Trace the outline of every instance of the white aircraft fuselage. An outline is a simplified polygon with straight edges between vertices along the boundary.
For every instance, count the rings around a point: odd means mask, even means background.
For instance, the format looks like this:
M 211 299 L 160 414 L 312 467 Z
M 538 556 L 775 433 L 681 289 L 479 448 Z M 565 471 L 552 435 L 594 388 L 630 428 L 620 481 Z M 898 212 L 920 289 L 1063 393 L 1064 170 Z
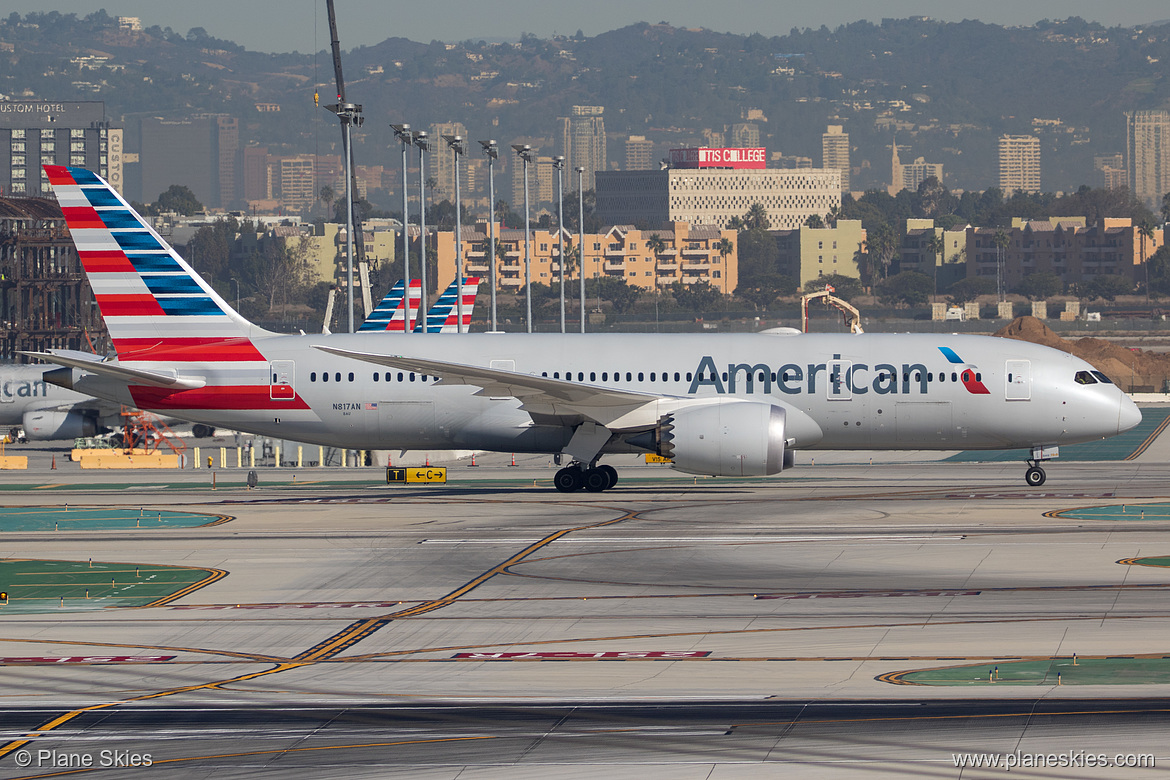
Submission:
M 233 310 L 103 179 L 84 169 L 45 166 L 110 332 L 117 359 L 50 351 L 36 355 L 65 367 L 45 374 L 50 382 L 91 395 L 179 418 L 280 438 L 357 449 L 437 448 L 551 453 L 571 460 L 553 479 L 559 490 L 608 490 L 619 476 L 599 459 L 609 453 L 650 452 L 671 458 L 675 468 L 692 473 L 747 476 L 774 474 L 792 465 L 795 449 L 1030 449 L 1028 483 L 1045 481 L 1038 464 L 1057 446 L 1111 436 L 1135 426 L 1142 417 L 1133 402 L 1090 364 L 1063 352 L 1025 342 L 981 336 L 926 334 L 430 334 L 371 333 L 282 336 L 256 327 Z

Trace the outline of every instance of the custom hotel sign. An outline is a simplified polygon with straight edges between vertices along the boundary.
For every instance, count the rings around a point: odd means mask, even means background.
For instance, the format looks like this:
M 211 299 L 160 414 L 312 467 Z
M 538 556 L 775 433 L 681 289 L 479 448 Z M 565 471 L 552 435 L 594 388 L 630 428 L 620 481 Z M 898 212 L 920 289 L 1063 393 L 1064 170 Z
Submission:
M 698 147 L 674 149 L 670 150 L 670 163 L 673 168 L 685 168 L 764 169 L 766 165 L 766 149 L 761 147 L 745 148 L 716 148 Z

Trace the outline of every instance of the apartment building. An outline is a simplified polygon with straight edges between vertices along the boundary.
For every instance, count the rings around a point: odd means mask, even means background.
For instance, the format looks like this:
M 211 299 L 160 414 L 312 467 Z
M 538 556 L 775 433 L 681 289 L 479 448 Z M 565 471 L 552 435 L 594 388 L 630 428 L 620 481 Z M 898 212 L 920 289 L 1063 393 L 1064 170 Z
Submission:
M 662 229 L 640 230 L 628 225 L 613 226 L 602 233 L 585 235 L 584 267 L 586 278 L 607 276 L 625 279 L 628 284 L 647 290 L 665 288 L 677 282 L 687 285 L 705 282 L 730 295 L 738 283 L 737 232 L 706 225 L 692 225 L 676 222 Z M 523 290 L 525 282 L 525 238 L 523 230 L 503 229 L 496 227 L 498 245 L 496 263 L 498 286 L 501 290 Z M 560 276 L 558 232 L 554 230 L 531 230 L 529 246 L 533 283 L 558 285 Z M 465 275 L 477 275 L 487 279 L 490 273 L 488 224 L 480 223 L 473 228 L 461 230 Z M 453 231 L 440 231 L 433 236 L 438 268 L 438 285 L 445 285 L 455 278 L 455 240 Z M 565 231 L 563 239 L 566 253 L 578 243 L 578 234 Z M 566 279 L 579 279 L 576 262 L 566 266 Z

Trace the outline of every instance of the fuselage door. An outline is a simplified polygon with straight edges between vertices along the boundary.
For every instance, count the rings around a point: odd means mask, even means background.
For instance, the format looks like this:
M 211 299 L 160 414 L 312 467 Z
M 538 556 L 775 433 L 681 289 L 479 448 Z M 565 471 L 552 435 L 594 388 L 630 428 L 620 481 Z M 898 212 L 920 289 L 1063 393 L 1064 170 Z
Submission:
M 15 401 L 16 397 L 16 380 L 5 379 L 0 384 L 0 402 L 7 403 L 11 403 Z
M 826 395 L 827 400 L 852 400 L 852 389 L 850 384 L 852 363 L 848 360 L 834 359 L 827 362 Z
M 293 400 L 295 396 L 295 362 L 290 360 L 277 360 L 270 362 L 270 399 L 275 400 Z
M 1032 387 L 1032 377 L 1030 361 L 1026 360 L 1007 360 L 1005 364 L 1005 396 L 1006 400 L 1030 400 Z

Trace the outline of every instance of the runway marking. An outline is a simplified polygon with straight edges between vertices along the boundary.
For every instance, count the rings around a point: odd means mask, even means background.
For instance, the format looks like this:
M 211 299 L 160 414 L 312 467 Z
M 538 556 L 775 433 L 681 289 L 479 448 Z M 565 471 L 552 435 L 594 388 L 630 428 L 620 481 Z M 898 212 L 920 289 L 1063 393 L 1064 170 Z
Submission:
M 440 609 L 453 603 L 461 597 L 540 549 L 573 532 L 609 526 L 638 517 L 638 511 L 626 511 L 619 517 L 600 522 L 560 530 L 534 543 L 442 597 L 381 617 L 356 622 L 330 637 L 294 657 L 297 661 L 314 661 L 330 658 L 377 631 L 397 618 L 410 617 Z
M 15 643 L 45 645 L 61 645 L 77 647 L 91 647 L 141 649 L 163 652 L 180 652 L 204 655 L 218 655 L 228 658 L 254 662 L 275 663 L 290 661 L 291 659 L 266 654 L 248 653 L 235 651 L 175 646 L 102 642 L 85 640 L 66 640 L 11 638 L 0 638 L 0 643 Z
M 1101 614 L 1068 616 L 1004 618 L 940 621 L 930 619 L 902 622 L 768 628 L 722 629 L 694 631 L 631 634 L 540 640 L 498 642 L 478 645 L 454 645 L 381 652 L 335 658 L 340 662 L 363 662 L 374 659 L 399 657 L 414 654 L 483 650 L 491 648 L 525 646 L 529 647 L 590 642 L 597 643 L 612 643 L 621 641 L 673 639 L 687 637 L 704 637 L 761 634 L 802 633 L 806 632 L 929 627 L 960 625 L 989 625 L 1042 622 L 1067 622 L 1086 621 L 1101 622 Z M 1165 620 L 1170 614 L 1161 613 L 1148 615 L 1123 615 L 1105 616 L 1105 620 Z
M 799 542 L 850 541 L 928 541 L 964 539 L 964 535 L 941 536 L 927 535 L 842 535 L 815 536 L 752 536 L 716 537 L 644 537 L 559 539 L 558 543 L 573 544 L 622 544 L 629 545 L 642 543 L 653 544 L 688 544 L 693 543 L 730 544 L 753 544 Z M 459 539 L 423 539 L 417 544 L 482 545 L 500 545 L 537 542 L 537 539 L 485 539 L 481 540 Z
M 1125 461 L 1132 461 L 1139 457 L 1151 446 L 1154 441 L 1170 424 L 1170 415 L 1167 415 L 1162 421 L 1134 451 L 1122 460 Z
M 241 682 L 298 667 L 304 665 L 296 662 L 282 662 L 270 669 L 240 675 L 220 681 L 178 687 L 162 691 L 79 708 L 63 714 L 34 729 L 30 730 L 22 736 L 0 747 L 0 758 L 28 744 L 34 739 L 86 713 L 107 709 L 118 705 L 155 699 L 177 694 L 202 690 L 220 688 L 225 685 Z

